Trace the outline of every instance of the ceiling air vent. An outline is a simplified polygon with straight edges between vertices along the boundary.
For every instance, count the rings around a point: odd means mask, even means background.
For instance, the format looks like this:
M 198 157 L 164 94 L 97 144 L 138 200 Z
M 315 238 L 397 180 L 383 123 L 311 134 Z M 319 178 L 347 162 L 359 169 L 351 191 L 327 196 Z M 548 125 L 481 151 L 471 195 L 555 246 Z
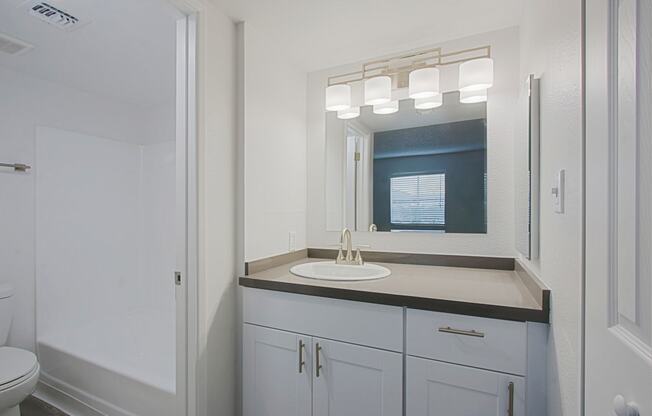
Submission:
M 71 30 L 77 26 L 80 22 L 78 18 L 45 2 L 38 2 L 31 5 L 30 14 L 63 30 Z
M 23 41 L 17 39 L 5 34 L 0 33 L 0 52 L 12 55 L 18 55 L 27 51 L 33 48 L 33 46 Z

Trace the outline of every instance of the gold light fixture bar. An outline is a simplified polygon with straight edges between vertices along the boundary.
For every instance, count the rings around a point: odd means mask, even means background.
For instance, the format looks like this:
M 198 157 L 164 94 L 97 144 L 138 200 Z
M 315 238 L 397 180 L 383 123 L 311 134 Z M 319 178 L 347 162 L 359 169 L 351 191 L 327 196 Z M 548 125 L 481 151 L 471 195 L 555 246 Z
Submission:
M 332 76 L 328 78 L 328 86 L 358 82 L 380 75 L 386 75 L 394 77 L 398 75 L 406 74 L 416 69 L 451 65 L 458 64 L 468 61 L 481 58 L 491 58 L 491 46 L 488 45 L 479 47 L 450 52 L 443 54 L 441 48 L 434 48 L 372 61 L 363 64 L 361 70 Z

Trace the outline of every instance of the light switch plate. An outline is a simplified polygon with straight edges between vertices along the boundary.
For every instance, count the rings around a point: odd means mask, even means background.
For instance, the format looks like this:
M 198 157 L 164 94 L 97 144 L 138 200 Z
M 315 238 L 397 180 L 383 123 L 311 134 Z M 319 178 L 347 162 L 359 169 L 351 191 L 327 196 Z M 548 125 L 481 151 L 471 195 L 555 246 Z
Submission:
M 554 212 L 559 213 L 564 213 L 565 185 L 565 170 L 561 169 L 557 174 L 554 180 L 552 191 L 552 196 L 553 206 Z
M 288 248 L 291 252 L 296 250 L 296 232 L 289 232 L 289 246 Z

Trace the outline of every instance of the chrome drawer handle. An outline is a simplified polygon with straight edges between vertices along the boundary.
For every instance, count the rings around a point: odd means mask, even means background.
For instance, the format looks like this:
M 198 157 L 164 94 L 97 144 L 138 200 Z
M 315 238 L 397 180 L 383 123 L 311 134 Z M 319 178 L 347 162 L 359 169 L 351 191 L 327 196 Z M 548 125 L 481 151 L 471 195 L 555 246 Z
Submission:
M 508 401 L 508 410 L 507 415 L 510 416 L 514 416 L 514 387 L 515 387 L 513 382 L 509 382 L 508 387 L 508 392 L 509 396 Z
M 301 373 L 303 372 L 303 367 L 305 366 L 304 353 L 305 344 L 303 340 L 299 340 L 299 355 L 298 372 Z
M 464 330 L 452 328 L 449 326 L 445 326 L 447 327 L 441 327 L 439 328 L 439 332 L 449 333 L 453 334 L 460 335 L 470 336 L 483 338 L 486 335 L 482 332 L 481 332 L 474 330 Z
M 321 371 L 323 368 L 320 358 L 320 354 L 322 350 L 322 348 L 319 343 L 316 343 L 316 366 L 315 364 L 316 370 L 316 377 L 319 378 L 320 376 Z

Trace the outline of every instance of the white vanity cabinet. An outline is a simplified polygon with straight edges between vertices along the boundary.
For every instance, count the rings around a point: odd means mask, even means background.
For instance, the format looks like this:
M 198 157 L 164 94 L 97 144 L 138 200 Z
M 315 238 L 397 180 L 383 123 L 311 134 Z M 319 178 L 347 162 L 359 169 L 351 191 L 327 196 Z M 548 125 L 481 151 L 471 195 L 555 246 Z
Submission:
M 244 395 L 243 412 L 245 416 L 279 415 L 294 416 L 353 416 L 402 415 L 402 354 L 329 340 L 311 337 L 245 323 L 243 332 L 244 362 Z
M 243 294 L 243 369 L 243 416 L 545 416 L 545 352 L 547 325 L 426 311 L 400 307 L 249 288 L 245 288 Z
M 310 338 L 293 333 L 252 325 L 245 324 L 243 331 L 243 384 L 246 399 L 243 403 L 243 415 L 272 415 L 311 416 L 312 398 L 311 361 L 307 359 L 311 342 Z
M 315 362 L 321 366 L 318 372 L 315 366 L 313 382 L 313 416 L 355 416 L 402 415 L 403 385 L 403 354 L 322 339 L 313 339 L 313 350 L 315 354 Z
M 403 308 L 297 295 L 246 288 L 244 293 L 243 366 L 243 416 L 401 416 L 403 412 Z
M 469 416 L 473 415 L 484 416 L 525 416 L 525 382 L 523 377 L 511 375 L 432 360 L 408 356 L 406 363 L 406 415 L 411 416 Z
M 406 309 L 406 416 L 467 416 L 471 415 L 492 416 L 546 416 L 545 399 L 545 348 L 547 327 L 543 324 L 511 321 L 420 310 Z

